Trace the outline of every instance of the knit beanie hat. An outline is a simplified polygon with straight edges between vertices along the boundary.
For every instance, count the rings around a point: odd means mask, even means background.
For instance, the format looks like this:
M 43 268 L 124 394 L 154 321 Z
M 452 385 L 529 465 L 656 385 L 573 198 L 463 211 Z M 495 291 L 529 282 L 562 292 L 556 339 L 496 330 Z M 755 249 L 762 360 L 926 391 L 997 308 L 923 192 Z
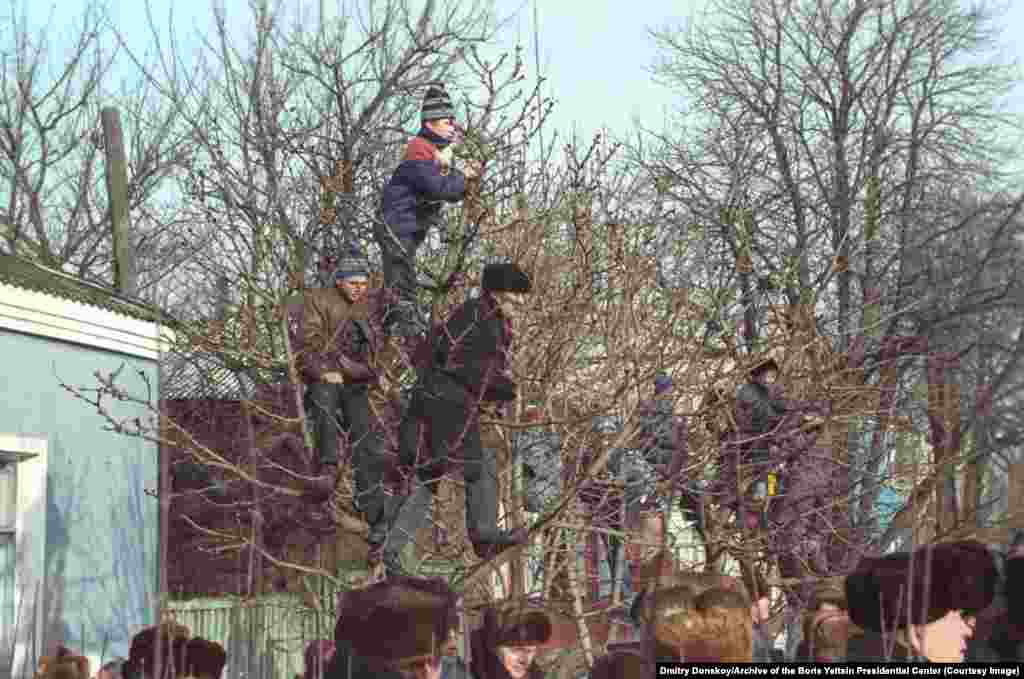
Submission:
M 421 118 L 423 122 L 447 118 L 455 118 L 454 109 L 450 97 L 442 84 L 431 84 L 428 88 L 423 101 Z
M 353 280 L 368 280 L 368 270 L 361 252 L 357 247 L 353 246 L 339 258 L 336 264 L 334 272 L 334 280 L 338 282 Z
M 846 579 L 845 590 L 850 619 L 858 626 L 881 633 L 912 625 L 922 625 L 937 621 L 953 610 L 980 610 L 986 608 L 994 596 L 998 574 L 993 557 L 986 546 L 978 542 L 969 540 L 924 547 L 913 553 L 899 553 L 867 559 Z
M 661 373 L 655 377 L 654 386 L 655 390 L 655 394 L 660 394 L 673 387 L 673 381 L 671 377 L 665 373 Z

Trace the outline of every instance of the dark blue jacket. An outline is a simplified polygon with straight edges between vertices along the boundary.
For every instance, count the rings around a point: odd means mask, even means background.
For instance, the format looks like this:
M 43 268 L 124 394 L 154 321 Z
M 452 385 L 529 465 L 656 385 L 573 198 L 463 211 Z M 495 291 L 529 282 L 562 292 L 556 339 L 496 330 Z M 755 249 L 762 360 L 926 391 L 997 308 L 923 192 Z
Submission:
M 435 156 L 436 152 L 446 147 L 448 141 L 424 128 L 409 142 L 404 156 L 382 194 L 382 215 L 385 222 L 397 236 L 408 236 L 427 229 L 439 220 L 442 202 L 457 202 L 463 199 L 465 192 L 465 176 L 452 167 L 447 175 L 442 175 L 440 165 Z

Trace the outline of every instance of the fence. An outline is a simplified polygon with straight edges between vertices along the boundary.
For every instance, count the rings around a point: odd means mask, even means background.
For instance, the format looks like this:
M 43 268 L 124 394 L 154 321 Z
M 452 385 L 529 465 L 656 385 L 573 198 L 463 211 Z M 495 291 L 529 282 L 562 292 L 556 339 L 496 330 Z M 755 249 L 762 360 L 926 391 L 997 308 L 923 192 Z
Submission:
M 320 613 L 296 594 L 273 594 L 250 600 L 224 599 L 198 599 L 168 602 L 168 608 L 175 621 L 188 627 L 192 634 L 222 644 L 227 652 L 228 662 L 222 679 L 291 679 L 303 673 L 303 651 L 310 641 L 323 638 L 333 638 L 336 593 L 326 592 L 317 597 L 322 604 Z

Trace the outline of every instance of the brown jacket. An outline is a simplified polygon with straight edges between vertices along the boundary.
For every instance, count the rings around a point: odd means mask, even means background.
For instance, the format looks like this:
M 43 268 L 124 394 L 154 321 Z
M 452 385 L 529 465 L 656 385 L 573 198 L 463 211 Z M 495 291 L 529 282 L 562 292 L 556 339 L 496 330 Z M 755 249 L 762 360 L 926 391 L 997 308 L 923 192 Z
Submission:
M 358 383 L 372 381 L 377 376 L 372 368 L 379 346 L 378 336 L 371 327 L 369 309 L 365 302 L 355 305 L 351 304 L 335 286 L 310 290 L 304 293 L 300 335 L 303 341 L 297 357 L 298 366 L 303 379 L 308 383 L 323 381 L 323 375 L 330 372 L 341 372 L 348 382 Z

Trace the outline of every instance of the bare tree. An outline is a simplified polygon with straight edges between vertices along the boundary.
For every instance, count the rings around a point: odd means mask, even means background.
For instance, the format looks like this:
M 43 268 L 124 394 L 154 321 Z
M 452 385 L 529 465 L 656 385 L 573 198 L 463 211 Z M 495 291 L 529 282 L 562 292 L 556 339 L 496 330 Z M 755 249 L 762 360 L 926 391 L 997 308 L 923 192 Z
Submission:
M 184 167 L 190 147 L 180 136 L 173 117 L 149 88 L 126 80 L 120 92 L 112 93 L 108 87 L 119 52 L 107 47 L 110 35 L 101 6 L 92 2 L 74 22 L 66 22 L 67 50 L 57 52 L 59 38 L 52 32 L 58 18 L 52 13 L 46 27 L 33 33 L 25 10 L 20 13 L 13 4 L 7 27 L 9 48 L 0 67 L 0 83 L 4 102 L 0 109 L 0 182 L 4 187 L 1 241 L 6 251 L 30 257 L 42 264 L 100 282 L 112 280 L 112 255 L 109 207 L 104 181 L 100 109 L 112 105 L 121 108 L 126 120 L 129 180 L 127 194 L 134 226 L 133 245 L 140 263 L 140 296 L 155 301 L 155 284 L 180 258 L 169 236 L 167 217 L 161 210 L 158 190 L 166 185 L 168 176 Z

